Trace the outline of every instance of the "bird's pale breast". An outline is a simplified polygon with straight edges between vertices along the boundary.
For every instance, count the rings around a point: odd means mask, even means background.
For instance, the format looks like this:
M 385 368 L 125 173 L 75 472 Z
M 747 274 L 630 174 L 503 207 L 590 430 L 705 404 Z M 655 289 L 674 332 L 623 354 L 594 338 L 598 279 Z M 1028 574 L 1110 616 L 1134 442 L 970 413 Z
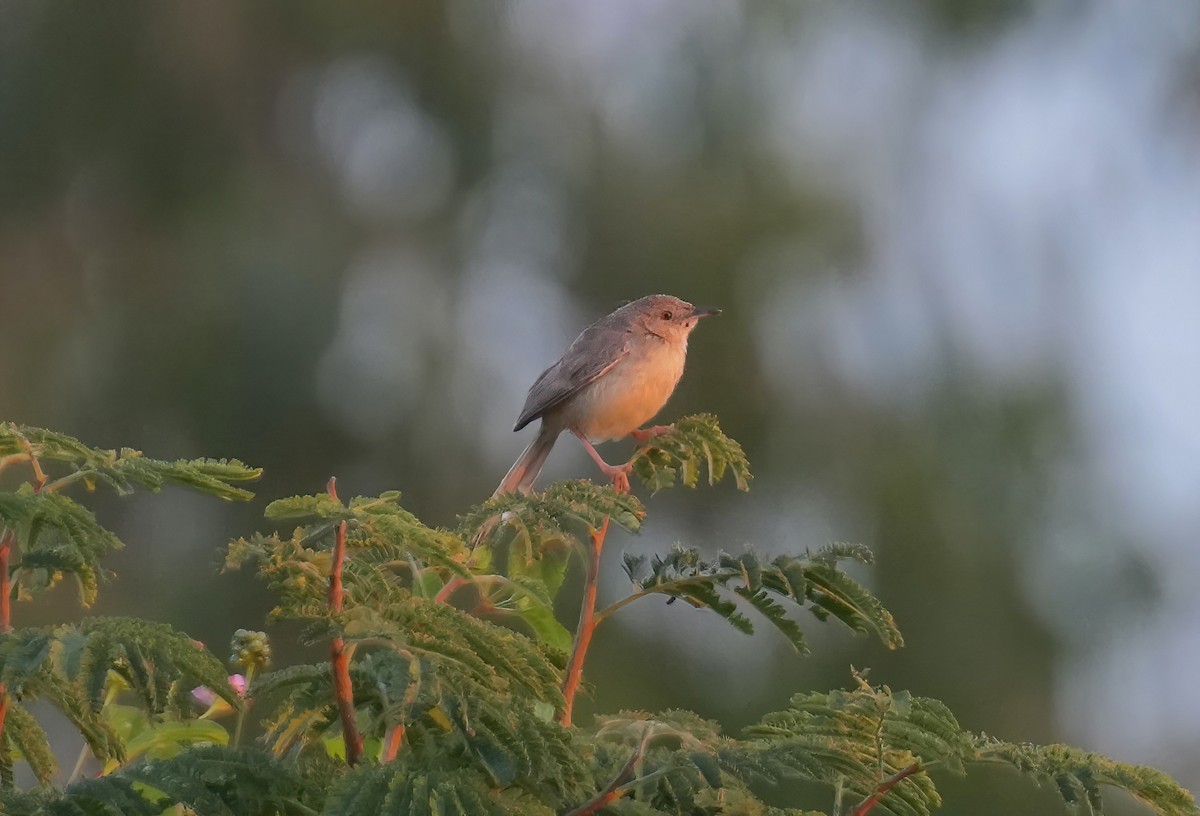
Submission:
M 642 347 L 627 357 L 577 395 L 566 408 L 564 416 L 567 424 L 594 442 L 623 438 L 648 421 L 664 406 L 682 376 L 686 354 L 686 344 L 653 341 L 643 341 Z

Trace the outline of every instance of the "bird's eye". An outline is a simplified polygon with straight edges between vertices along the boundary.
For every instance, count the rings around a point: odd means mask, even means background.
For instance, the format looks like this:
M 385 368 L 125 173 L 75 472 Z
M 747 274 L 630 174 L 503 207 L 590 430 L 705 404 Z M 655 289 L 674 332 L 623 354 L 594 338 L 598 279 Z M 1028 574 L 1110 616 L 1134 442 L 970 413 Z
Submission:
M 667 310 L 668 311 L 663 311 L 661 316 L 663 320 L 667 321 L 671 320 L 673 316 L 671 311 Z

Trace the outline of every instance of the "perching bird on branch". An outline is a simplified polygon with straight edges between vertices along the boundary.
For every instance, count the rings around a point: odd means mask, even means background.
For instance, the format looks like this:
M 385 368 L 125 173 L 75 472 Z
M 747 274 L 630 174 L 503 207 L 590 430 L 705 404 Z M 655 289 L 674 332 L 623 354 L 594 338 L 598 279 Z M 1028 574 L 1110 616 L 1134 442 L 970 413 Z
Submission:
M 610 466 L 594 448 L 593 443 L 633 436 L 639 443 L 666 429 L 658 426 L 639 429 L 661 409 L 671 395 L 683 373 L 689 335 L 702 317 L 721 313 L 717 308 L 698 307 L 670 295 L 651 295 L 625 305 L 585 329 L 556 363 L 542 373 L 533 384 L 513 431 L 519 431 L 534 419 L 541 418 L 539 433 L 518 458 L 493 495 L 514 491 L 529 492 L 558 436 L 565 430 L 574 434 L 617 489 L 627 491 L 630 465 Z

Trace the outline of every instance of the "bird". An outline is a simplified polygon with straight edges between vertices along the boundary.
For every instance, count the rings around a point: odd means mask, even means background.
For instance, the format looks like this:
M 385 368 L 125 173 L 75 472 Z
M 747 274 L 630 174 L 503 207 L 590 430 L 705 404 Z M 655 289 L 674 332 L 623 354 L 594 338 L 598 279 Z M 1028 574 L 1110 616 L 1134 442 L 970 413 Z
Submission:
M 640 443 L 671 429 L 663 426 L 640 428 L 663 408 L 683 374 L 689 337 L 701 318 L 720 314 L 719 308 L 697 307 L 675 296 L 656 294 L 632 301 L 588 326 L 553 365 L 546 369 L 533 383 L 513 430 L 518 432 L 535 419 L 541 420 L 537 436 L 521 453 L 492 496 L 513 492 L 529 493 L 558 436 L 566 430 L 578 438 L 603 473 L 619 491 L 628 492 L 630 464 L 610 466 L 596 450 L 593 444 L 631 436 Z

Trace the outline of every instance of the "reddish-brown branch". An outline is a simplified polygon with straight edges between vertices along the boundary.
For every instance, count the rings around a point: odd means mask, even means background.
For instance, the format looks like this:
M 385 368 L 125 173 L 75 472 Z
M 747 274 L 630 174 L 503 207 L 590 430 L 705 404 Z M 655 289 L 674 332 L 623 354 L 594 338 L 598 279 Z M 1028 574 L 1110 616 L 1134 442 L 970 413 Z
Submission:
M 860 803 L 850 812 L 849 816 L 865 816 L 869 813 L 885 794 L 903 780 L 922 771 L 919 763 L 913 763 L 879 784 L 874 792 Z
M 453 576 L 439 591 L 435 596 L 434 600 L 439 603 L 446 603 L 452 594 L 460 588 L 470 584 L 470 581 L 459 576 Z
M 652 732 L 647 728 L 638 746 L 622 768 L 610 783 L 590 800 L 568 812 L 565 816 L 591 816 L 629 791 L 625 784 L 633 774 L 638 764 L 644 756 Z
M 35 492 L 40 492 L 47 481 L 48 477 L 42 469 L 38 458 L 34 451 L 31 443 L 26 439 L 22 437 L 21 441 L 28 457 L 35 476 L 35 484 L 34 488 Z
M 353 690 L 349 670 L 349 659 L 343 638 L 339 636 L 331 640 L 331 663 L 336 704 L 341 722 L 347 763 L 352 766 L 358 763 L 363 753 L 363 738 L 358 730 L 353 700 Z M 343 521 L 336 528 L 329 583 L 328 602 L 331 615 L 342 610 L 344 593 L 342 581 L 342 572 L 346 548 L 347 522 Z M 337 500 L 336 478 L 331 478 L 327 487 L 330 496 Z
M 6 529 L 0 535 L 0 632 L 6 633 L 11 631 L 11 586 L 9 570 L 10 558 L 15 535 L 12 530 Z M 9 702 L 6 688 L 4 684 L 0 683 L 0 746 L 4 745 L 4 730 Z
M 393 728 L 386 741 L 382 757 L 382 761 L 386 763 L 394 760 L 403 744 L 406 730 L 404 723 L 398 723 Z
M 15 535 L 12 530 L 6 529 L 0 535 L 0 632 L 6 633 L 11 631 L 11 591 L 10 562 Z
M 560 723 L 567 726 L 571 725 L 574 699 L 581 681 L 583 667 L 596 624 L 595 611 L 601 556 L 607 531 L 609 526 L 607 517 L 600 527 L 591 534 L 589 558 L 583 599 L 579 621 L 566 671 L 564 675 L 562 690 L 566 701 Z

